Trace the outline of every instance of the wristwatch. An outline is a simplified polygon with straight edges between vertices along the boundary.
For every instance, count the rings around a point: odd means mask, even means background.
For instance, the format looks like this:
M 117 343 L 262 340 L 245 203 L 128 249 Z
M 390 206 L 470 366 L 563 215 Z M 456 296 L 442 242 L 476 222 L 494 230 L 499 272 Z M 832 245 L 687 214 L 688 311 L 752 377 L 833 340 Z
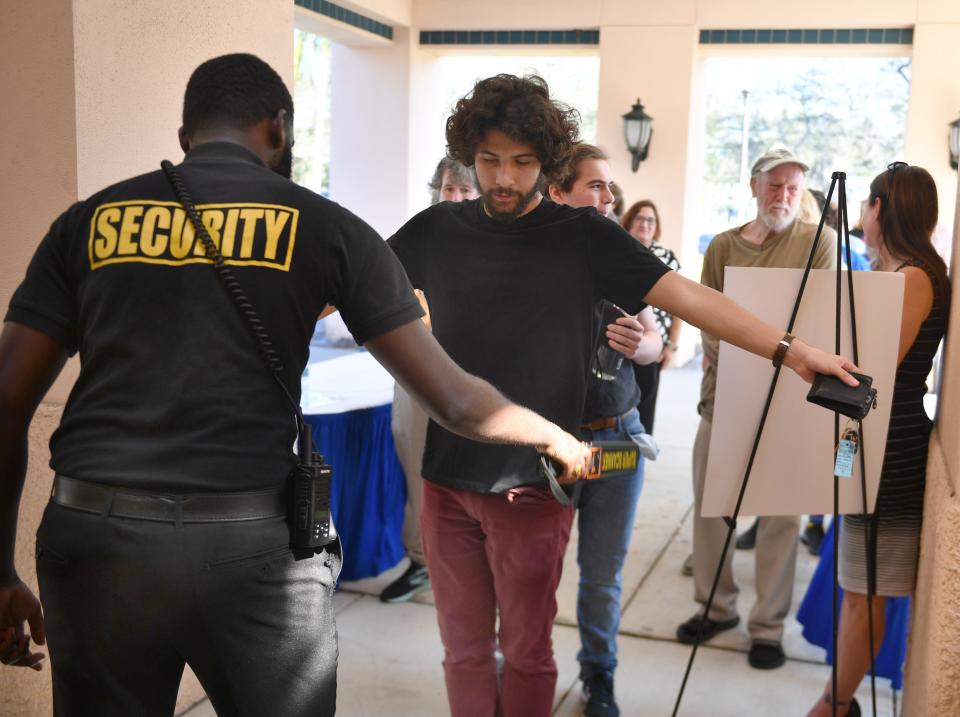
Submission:
M 796 336 L 786 333 L 779 342 L 772 358 L 773 367 L 779 368 L 782 364 L 787 352 Z

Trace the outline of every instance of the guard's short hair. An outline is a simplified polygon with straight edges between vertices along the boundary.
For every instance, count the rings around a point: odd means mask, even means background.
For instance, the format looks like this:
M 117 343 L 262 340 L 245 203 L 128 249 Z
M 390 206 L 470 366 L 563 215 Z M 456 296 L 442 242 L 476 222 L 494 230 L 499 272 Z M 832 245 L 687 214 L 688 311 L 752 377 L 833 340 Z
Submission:
M 252 54 L 236 53 L 216 57 L 205 62 L 195 69 L 188 81 L 184 97 L 182 123 L 186 135 L 220 125 L 243 130 L 273 116 L 282 109 L 288 112 L 288 121 L 292 121 L 294 108 L 291 95 L 277 72 L 265 62 Z
M 579 135 L 579 115 L 577 111 L 551 99 L 547 82 L 534 74 L 522 78 L 510 74 L 501 74 L 478 81 L 470 94 L 458 101 L 446 125 L 446 136 L 449 156 L 468 166 L 474 166 L 477 147 L 489 130 L 499 130 L 516 141 L 531 145 L 542 167 L 543 174 L 550 177 L 566 163 L 569 154 Z

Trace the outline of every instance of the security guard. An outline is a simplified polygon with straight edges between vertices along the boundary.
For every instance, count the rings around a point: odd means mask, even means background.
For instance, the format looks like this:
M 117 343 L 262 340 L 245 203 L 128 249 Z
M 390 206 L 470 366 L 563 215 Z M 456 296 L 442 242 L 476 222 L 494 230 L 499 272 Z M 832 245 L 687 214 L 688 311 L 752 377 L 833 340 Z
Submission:
M 291 555 L 286 500 L 296 428 L 291 409 L 267 370 L 240 313 L 211 267 L 194 229 L 162 171 L 122 181 L 71 207 L 54 222 L 11 301 L 0 346 L 0 662 L 39 669 L 42 657 L 29 646 L 49 638 L 57 715 L 172 715 L 184 663 L 190 664 L 220 715 L 329 715 L 335 710 L 337 645 L 331 600 L 339 567 L 338 544 L 300 561 Z M 196 68 L 186 88 L 180 142 L 187 156 L 178 170 L 197 204 L 202 223 L 265 323 L 284 371 L 281 383 L 296 402 L 315 319 L 327 303 L 338 307 L 351 331 L 444 426 L 474 439 L 534 445 L 564 465 L 567 480 L 583 467 L 587 454 L 578 441 L 541 417 L 509 403 L 488 384 L 463 372 L 447 357 L 418 319 L 422 312 L 399 263 L 372 229 L 346 210 L 290 182 L 293 103 L 277 73 L 255 56 L 236 54 L 213 59 Z M 33 411 L 71 353 L 80 352 L 81 371 L 51 442 L 55 487 L 36 538 L 42 606 L 16 575 L 13 558 L 19 496 L 24 481 L 27 432 Z

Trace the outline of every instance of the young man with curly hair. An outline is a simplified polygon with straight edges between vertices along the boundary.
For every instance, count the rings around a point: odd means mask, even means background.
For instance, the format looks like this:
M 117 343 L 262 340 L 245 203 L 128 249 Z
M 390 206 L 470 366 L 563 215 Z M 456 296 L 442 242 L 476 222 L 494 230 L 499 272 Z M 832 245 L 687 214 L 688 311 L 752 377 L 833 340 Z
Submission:
M 542 78 L 500 75 L 479 81 L 470 94 L 457 103 L 446 129 L 449 156 L 476 169 L 482 197 L 473 201 L 437 204 L 414 217 L 389 240 L 415 287 L 423 290 L 430 306 L 435 337 L 462 368 L 491 382 L 514 400 L 537 411 L 568 430 L 577 430 L 583 410 L 590 359 L 600 332 L 593 308 L 603 298 L 636 315 L 648 301 L 745 349 L 785 363 L 809 381 L 816 371 L 847 377 L 849 362 L 814 349 L 762 322 L 721 295 L 673 272 L 615 223 L 590 208 L 571 208 L 542 197 L 542 183 L 563 168 L 579 133 L 576 112 L 553 101 Z M 423 542 L 436 601 L 449 702 L 453 716 L 547 717 L 552 710 L 557 672 L 550 632 L 557 607 L 555 596 L 572 518 L 571 510 L 553 499 L 537 469 L 537 453 L 524 447 L 486 446 L 459 437 L 430 421 L 423 463 Z M 505 659 L 499 676 L 495 655 L 497 641 Z

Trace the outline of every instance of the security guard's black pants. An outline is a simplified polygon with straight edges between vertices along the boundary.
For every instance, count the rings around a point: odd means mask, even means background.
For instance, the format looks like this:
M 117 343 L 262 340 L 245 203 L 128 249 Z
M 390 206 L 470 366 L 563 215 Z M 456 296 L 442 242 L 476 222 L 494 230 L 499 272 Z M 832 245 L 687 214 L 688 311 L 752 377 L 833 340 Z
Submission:
M 175 524 L 101 516 L 49 504 L 37 535 L 37 565 L 53 673 L 55 714 L 59 716 L 127 717 L 173 715 L 184 663 L 191 665 L 220 717 L 236 716 L 323 717 L 335 713 L 337 645 L 332 599 L 340 556 L 326 552 L 295 562 L 288 548 L 289 534 L 283 517 L 228 523 Z

